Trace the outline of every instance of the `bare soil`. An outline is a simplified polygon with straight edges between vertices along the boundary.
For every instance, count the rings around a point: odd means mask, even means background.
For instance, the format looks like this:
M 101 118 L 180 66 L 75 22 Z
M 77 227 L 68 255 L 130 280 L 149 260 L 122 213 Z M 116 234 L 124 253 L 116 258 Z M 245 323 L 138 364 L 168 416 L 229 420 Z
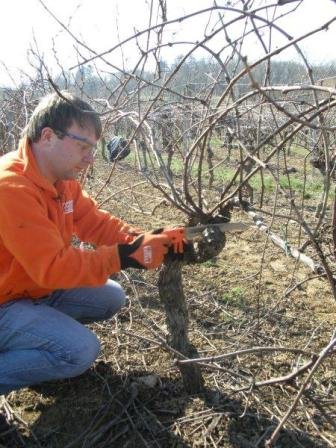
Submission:
M 309 356 L 301 356 L 288 353 L 254 354 L 235 356 L 203 369 L 206 389 L 200 394 L 191 396 L 185 392 L 178 369 L 174 363 L 175 355 L 165 344 L 167 334 L 163 307 L 159 299 L 157 285 L 158 273 L 131 270 L 116 276 L 128 293 L 128 303 L 124 310 L 111 321 L 90 326 L 100 337 L 102 347 L 101 356 L 93 367 L 80 377 L 68 380 L 46 383 L 9 394 L 3 406 L 12 419 L 13 431 L 2 434 L 3 446 L 14 447 L 161 447 L 230 447 L 235 448 L 262 447 L 292 403 L 307 374 L 283 384 L 255 387 L 249 381 L 252 377 L 255 383 L 288 374 L 309 360 Z M 284 346 L 318 353 L 328 344 L 334 330 L 336 306 L 325 277 L 315 278 L 303 283 L 287 295 L 289 289 L 313 275 L 306 266 L 297 263 L 266 239 L 264 234 L 253 228 L 240 235 L 227 235 L 226 247 L 217 258 L 199 265 L 188 265 L 183 268 L 184 286 L 190 317 L 190 339 L 204 358 L 258 346 Z M 317 371 L 277 441 L 275 447 L 336 447 L 336 429 L 335 356 L 329 356 Z M 121 163 L 97 201 L 106 200 L 104 208 L 128 222 L 147 230 L 183 222 L 183 217 L 145 183 L 131 189 L 127 188 L 143 180 L 127 163 Z M 94 177 L 87 181 L 86 188 L 93 196 L 103 184 L 108 168 L 101 163 L 95 170 Z M 236 212 L 231 220 L 249 220 L 242 212 Z M 326 223 L 325 234 L 332 234 Z

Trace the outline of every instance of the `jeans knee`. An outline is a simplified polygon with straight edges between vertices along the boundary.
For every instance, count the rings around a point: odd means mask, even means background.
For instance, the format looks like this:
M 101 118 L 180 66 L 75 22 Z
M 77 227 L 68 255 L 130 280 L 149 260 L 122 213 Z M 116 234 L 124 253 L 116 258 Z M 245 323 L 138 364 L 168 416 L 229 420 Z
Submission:
M 69 371 L 69 376 L 76 376 L 81 374 L 87 370 L 95 361 L 99 355 L 100 351 L 100 343 L 96 335 L 89 330 L 88 329 L 86 337 L 82 336 L 81 340 L 76 342 L 72 348 L 71 358 L 68 367 Z
M 112 289 L 111 294 L 109 298 L 109 302 L 107 308 L 107 313 L 106 318 L 109 318 L 116 314 L 124 305 L 125 307 L 126 299 L 126 295 L 124 290 L 118 283 L 114 282 Z
M 118 309 L 123 308 L 121 307 L 125 306 L 126 300 L 126 295 L 124 290 L 119 284 L 116 289 L 116 292 L 114 300 L 115 304 L 115 307 L 118 307 Z

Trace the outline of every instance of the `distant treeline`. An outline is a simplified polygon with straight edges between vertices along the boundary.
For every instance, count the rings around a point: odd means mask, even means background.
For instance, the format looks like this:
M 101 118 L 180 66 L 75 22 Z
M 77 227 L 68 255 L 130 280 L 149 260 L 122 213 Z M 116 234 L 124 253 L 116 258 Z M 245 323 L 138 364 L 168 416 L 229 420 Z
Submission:
M 82 89 L 87 94 L 93 97 L 104 97 L 104 92 L 109 96 L 113 91 L 116 95 L 123 94 L 131 94 L 140 90 L 147 98 L 156 94 L 158 90 L 164 83 L 171 91 L 188 96 L 195 96 L 211 90 L 212 95 L 220 95 L 232 78 L 244 68 L 242 61 L 232 59 L 224 64 L 217 62 L 215 58 L 209 59 L 198 59 L 192 56 L 184 61 L 182 56 L 177 58 L 170 64 L 163 60 L 159 61 L 153 71 L 139 70 L 128 72 L 98 73 L 94 67 L 90 65 L 81 66 L 74 75 L 64 72 L 57 80 L 57 84 L 62 88 L 76 87 Z M 308 68 L 302 63 L 294 61 L 273 60 L 260 64 L 252 70 L 253 79 L 261 85 L 279 85 L 310 84 L 309 71 L 315 82 L 320 79 L 336 75 L 336 61 L 312 65 Z M 252 89 L 249 77 L 245 75 L 234 85 L 238 96 Z M 171 76 L 169 83 L 165 81 Z

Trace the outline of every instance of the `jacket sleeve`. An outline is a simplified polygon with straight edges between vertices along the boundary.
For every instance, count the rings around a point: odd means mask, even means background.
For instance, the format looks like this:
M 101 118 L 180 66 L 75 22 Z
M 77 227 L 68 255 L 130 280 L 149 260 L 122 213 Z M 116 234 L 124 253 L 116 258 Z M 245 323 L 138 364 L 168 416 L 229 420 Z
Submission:
M 81 286 L 98 286 L 104 284 L 111 274 L 120 270 L 120 263 L 117 246 L 111 246 L 103 245 L 95 250 L 86 251 L 68 245 L 63 239 L 57 227 L 48 217 L 48 213 L 39 192 L 28 186 L 7 181 L 1 183 L 0 194 L 0 234 L 4 245 L 31 278 L 35 282 L 42 287 L 51 289 L 60 288 L 69 288 Z
M 118 243 L 123 243 L 127 241 L 127 234 L 124 233 L 122 229 L 126 224 L 126 223 L 103 210 L 98 209 L 96 202 L 88 196 L 86 192 L 82 190 L 79 184 L 74 181 L 72 185 L 74 197 L 74 229 L 76 234 L 82 241 L 92 243 L 98 246 L 103 245 L 112 245 Z

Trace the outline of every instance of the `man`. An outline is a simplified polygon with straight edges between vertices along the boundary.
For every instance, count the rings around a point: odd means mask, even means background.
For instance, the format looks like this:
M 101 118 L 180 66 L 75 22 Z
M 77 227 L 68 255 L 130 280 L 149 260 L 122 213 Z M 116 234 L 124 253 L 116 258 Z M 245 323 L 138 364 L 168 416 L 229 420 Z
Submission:
M 0 394 L 43 381 L 76 376 L 87 370 L 99 354 L 99 343 L 96 336 L 82 324 L 107 319 L 114 315 L 125 304 L 125 294 L 119 284 L 109 279 L 110 275 L 128 267 L 154 269 L 161 264 L 168 249 L 169 241 L 166 235 L 146 233 L 134 238 L 124 222 L 97 208 L 95 203 L 81 188 L 75 177 L 93 162 L 93 150 L 101 134 L 101 125 L 99 117 L 89 105 L 66 91 L 60 95 L 52 94 L 44 98 L 33 112 L 17 151 L 7 154 L 0 158 Z M 83 250 L 70 245 L 74 234 L 81 240 L 95 245 L 96 250 Z

